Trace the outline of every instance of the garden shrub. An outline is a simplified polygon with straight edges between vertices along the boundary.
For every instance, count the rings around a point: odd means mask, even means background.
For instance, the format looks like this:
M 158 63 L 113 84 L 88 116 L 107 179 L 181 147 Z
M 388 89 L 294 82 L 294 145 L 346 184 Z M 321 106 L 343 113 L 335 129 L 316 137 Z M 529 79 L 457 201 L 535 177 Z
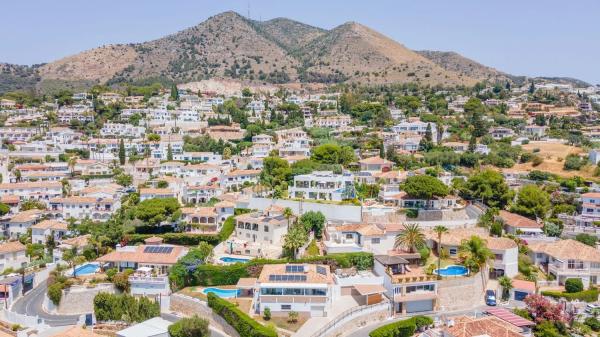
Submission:
M 594 288 L 590 288 L 592 289 L 582 291 L 580 292 L 572 293 L 556 291 L 543 291 L 540 293 L 544 296 L 554 297 L 555 299 L 564 298 L 569 301 L 578 300 L 588 302 L 594 302 L 598 300 L 598 296 L 599 294 L 598 289 Z
M 369 335 L 371 337 L 408 337 L 412 336 L 415 332 L 417 328 L 416 323 L 416 317 L 415 317 L 399 321 L 382 326 L 370 332 Z
M 129 323 L 134 322 L 141 322 L 160 315 L 160 304 L 145 297 L 136 298 L 127 294 L 113 294 L 101 292 L 94 297 L 94 312 L 98 321 L 125 321 Z
M 583 291 L 584 289 L 582 280 L 579 278 L 567 278 L 565 282 L 565 289 L 567 293 L 577 293 Z

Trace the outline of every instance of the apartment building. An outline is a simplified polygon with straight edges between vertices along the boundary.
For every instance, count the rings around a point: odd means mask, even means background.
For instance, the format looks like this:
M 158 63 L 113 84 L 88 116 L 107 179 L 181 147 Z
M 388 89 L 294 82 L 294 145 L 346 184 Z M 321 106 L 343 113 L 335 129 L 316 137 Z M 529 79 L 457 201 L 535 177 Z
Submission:
M 145 134 L 146 130 L 143 126 L 135 126 L 131 124 L 125 124 L 106 122 L 103 126 L 100 132 L 101 136 L 106 137 L 132 138 L 143 138 Z
M 44 212 L 38 209 L 30 209 L 32 210 L 22 211 L 13 215 L 11 215 L 9 219 L 3 222 L 4 226 L 4 236 L 13 239 L 17 239 L 22 236 L 28 234 L 28 229 L 42 219 Z
M 329 312 L 334 301 L 334 281 L 329 266 L 313 264 L 273 264 L 264 266 L 257 280 L 252 305 L 255 313 L 262 315 L 265 309 L 269 308 L 273 316 L 287 316 L 290 311 L 294 311 L 305 317 L 324 317 Z
M 39 134 L 39 129 L 34 127 L 0 127 L 0 139 L 6 140 L 10 142 L 21 141 L 29 141 L 33 137 Z
M 29 259 L 26 255 L 26 247 L 18 241 L 12 241 L 0 244 L 0 270 L 4 271 L 9 268 L 16 270 L 26 266 L 29 262 Z
M 528 243 L 529 254 L 534 264 L 540 267 L 546 272 L 554 276 L 560 285 L 564 285 L 566 280 L 570 278 L 580 278 L 586 287 L 595 286 L 599 284 L 600 268 L 600 251 L 594 248 L 575 240 L 568 239 L 551 242 L 538 242 L 534 241 Z
M 224 190 L 220 186 L 216 185 L 185 185 L 183 188 L 183 200 L 187 203 L 194 204 L 201 203 L 205 203 L 209 202 L 213 198 L 215 198 L 223 194 Z
M 68 197 L 64 197 L 54 198 L 49 201 L 49 216 L 56 218 L 66 219 L 73 218 L 80 220 L 81 219 L 89 218 L 97 221 L 102 220 L 107 220 L 120 206 L 120 200 L 109 198 L 99 198 L 87 196 L 70 196 Z
M 353 185 L 354 177 L 349 173 L 339 174 L 335 174 L 331 171 L 315 171 L 310 174 L 298 175 L 294 177 L 293 185 L 288 188 L 289 195 L 293 198 L 317 200 L 341 201 L 353 197 Z
M 4 183 L 0 185 L 0 196 L 11 195 L 19 197 L 19 199 L 23 201 L 28 200 L 38 200 L 46 202 L 51 199 L 62 195 L 62 186 L 61 182 L 53 181 L 39 181 L 35 182 Z

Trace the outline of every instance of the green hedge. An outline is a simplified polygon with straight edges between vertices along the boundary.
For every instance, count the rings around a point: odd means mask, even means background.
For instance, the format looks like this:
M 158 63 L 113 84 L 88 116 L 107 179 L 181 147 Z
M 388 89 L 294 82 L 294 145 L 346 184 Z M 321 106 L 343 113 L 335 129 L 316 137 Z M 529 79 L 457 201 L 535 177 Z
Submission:
M 369 335 L 371 337 L 408 337 L 412 336 L 415 332 L 417 328 L 416 323 L 414 317 L 409 319 L 403 320 L 382 326 L 370 332 Z
M 201 242 L 206 242 L 214 246 L 220 242 L 218 234 L 205 234 L 171 233 L 166 233 L 162 234 L 129 234 L 125 235 L 125 240 L 130 244 L 143 243 L 144 240 L 150 237 L 155 236 L 159 237 L 163 239 L 165 243 L 178 245 L 193 246 L 197 246 Z
M 231 216 L 225 220 L 218 236 L 219 236 L 219 240 L 222 242 L 228 239 L 230 235 L 234 232 L 236 224 L 235 219 L 233 216 Z
M 271 329 L 268 328 L 259 323 L 243 312 L 232 303 L 220 298 L 216 295 L 212 293 L 208 293 L 208 306 L 216 313 L 222 317 L 238 332 L 241 337 L 277 337 L 277 333 Z
M 555 299 L 564 298 L 569 301 L 578 300 L 588 302 L 594 302 L 598 300 L 599 292 L 597 288 L 593 288 L 579 292 L 571 293 L 556 291 L 543 291 L 540 293 L 544 296 L 554 297 Z
M 373 264 L 373 255 L 370 253 L 359 252 L 355 253 L 345 253 L 331 254 L 323 256 L 314 256 L 296 260 L 280 259 L 254 259 L 246 263 L 239 263 L 222 266 L 212 265 L 199 265 L 194 272 L 186 277 L 180 277 L 170 276 L 172 289 L 179 289 L 190 286 L 215 286 L 236 284 L 240 278 L 247 277 L 258 277 L 262 269 L 262 265 L 268 264 L 301 263 L 324 264 L 337 267 L 348 268 L 353 266 L 360 270 L 368 270 L 372 268 Z M 172 268 L 178 270 L 181 263 L 179 262 Z

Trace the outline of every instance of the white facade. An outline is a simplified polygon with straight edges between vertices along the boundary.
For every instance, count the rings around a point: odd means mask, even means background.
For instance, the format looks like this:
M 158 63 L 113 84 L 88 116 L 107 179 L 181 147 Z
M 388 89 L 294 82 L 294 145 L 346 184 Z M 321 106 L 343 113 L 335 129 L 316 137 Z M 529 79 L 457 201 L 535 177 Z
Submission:
M 335 174 L 330 171 L 316 171 L 310 174 L 300 175 L 295 176 L 294 179 L 293 185 L 289 187 L 289 193 L 290 197 L 295 198 L 321 200 L 341 201 L 346 198 L 346 194 L 347 188 L 352 188 L 354 177 L 350 174 Z

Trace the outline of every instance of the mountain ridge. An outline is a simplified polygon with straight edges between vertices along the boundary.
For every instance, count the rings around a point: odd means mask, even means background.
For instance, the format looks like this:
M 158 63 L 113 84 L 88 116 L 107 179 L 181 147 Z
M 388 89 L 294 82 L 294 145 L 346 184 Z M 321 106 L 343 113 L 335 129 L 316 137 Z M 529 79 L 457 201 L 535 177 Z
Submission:
M 183 83 L 207 79 L 228 79 L 275 84 L 295 82 L 328 84 L 341 82 L 371 84 L 410 82 L 432 85 L 472 85 L 480 81 L 501 82 L 523 79 L 486 66 L 453 52 L 413 51 L 402 44 L 362 24 L 350 21 L 328 30 L 285 18 L 276 18 L 265 21 L 250 20 L 235 12 L 229 11 L 215 15 L 196 25 L 154 40 L 138 43 L 106 45 L 91 49 L 34 67 L 11 65 L 0 67 L 0 92 L 12 89 L 27 89 L 33 86 L 42 91 L 58 87 L 90 86 L 94 84 L 141 83 L 154 81 Z

